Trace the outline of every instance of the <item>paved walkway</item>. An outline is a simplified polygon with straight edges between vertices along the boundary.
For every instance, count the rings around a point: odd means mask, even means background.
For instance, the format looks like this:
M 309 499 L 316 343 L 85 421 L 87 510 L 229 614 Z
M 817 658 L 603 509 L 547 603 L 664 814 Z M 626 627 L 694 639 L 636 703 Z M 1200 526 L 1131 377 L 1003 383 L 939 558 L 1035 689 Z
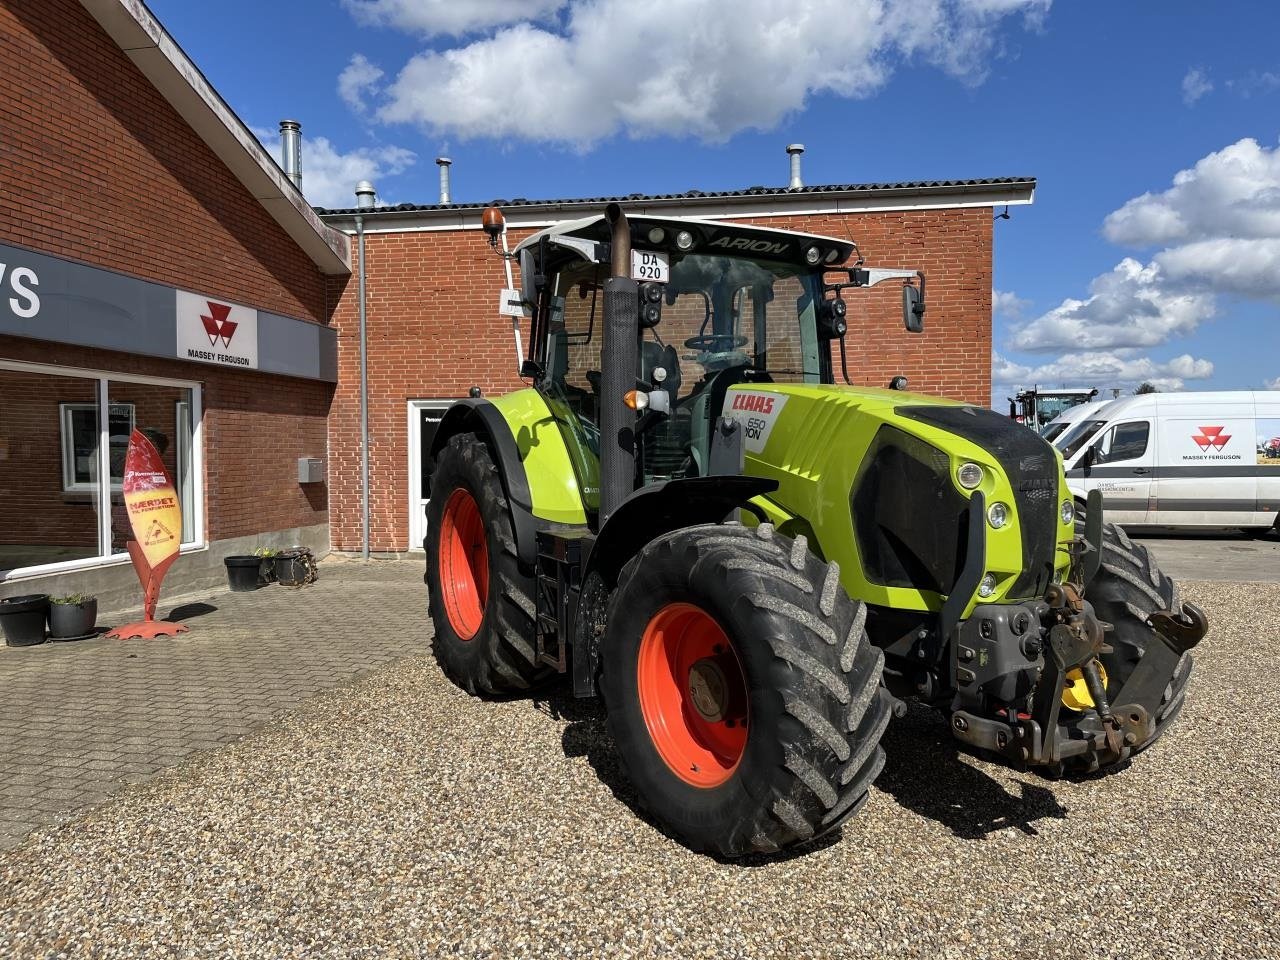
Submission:
M 34 827 L 59 822 L 99 804 L 126 783 L 143 781 L 194 753 L 236 739 L 279 712 L 387 662 L 427 651 L 427 620 L 421 561 L 363 563 L 337 560 L 322 563 L 317 583 L 297 590 L 274 585 L 251 593 L 222 592 L 159 614 L 188 623 L 192 631 L 173 640 L 49 642 L 29 649 L 0 646 L 0 850 L 12 848 Z
M 1280 582 L 1280 533 L 1273 532 L 1259 537 L 1232 531 L 1204 531 L 1182 530 L 1175 532 L 1146 530 L 1137 528 L 1128 530 L 1131 536 L 1148 547 L 1165 573 L 1175 578 L 1223 582 Z

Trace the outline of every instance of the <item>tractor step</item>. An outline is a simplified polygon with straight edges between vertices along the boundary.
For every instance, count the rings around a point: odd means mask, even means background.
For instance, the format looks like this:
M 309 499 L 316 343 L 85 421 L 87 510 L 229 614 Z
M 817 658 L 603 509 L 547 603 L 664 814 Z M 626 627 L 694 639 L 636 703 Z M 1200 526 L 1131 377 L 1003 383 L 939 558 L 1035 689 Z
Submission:
M 573 636 L 573 626 L 580 590 L 582 565 L 593 541 L 588 533 L 561 533 L 541 531 L 537 534 L 537 555 L 535 601 L 535 618 L 536 622 L 535 655 L 539 663 L 551 666 L 563 674 L 567 670 L 568 652 Z

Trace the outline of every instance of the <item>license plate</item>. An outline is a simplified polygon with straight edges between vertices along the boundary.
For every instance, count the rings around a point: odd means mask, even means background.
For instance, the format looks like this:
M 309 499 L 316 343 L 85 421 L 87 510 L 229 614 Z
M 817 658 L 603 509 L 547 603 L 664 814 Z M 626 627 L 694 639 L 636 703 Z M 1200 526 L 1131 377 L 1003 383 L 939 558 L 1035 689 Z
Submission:
M 665 283 L 669 282 L 670 274 L 669 257 L 665 254 L 659 252 L 632 250 L 632 279 L 640 281 L 651 281 Z

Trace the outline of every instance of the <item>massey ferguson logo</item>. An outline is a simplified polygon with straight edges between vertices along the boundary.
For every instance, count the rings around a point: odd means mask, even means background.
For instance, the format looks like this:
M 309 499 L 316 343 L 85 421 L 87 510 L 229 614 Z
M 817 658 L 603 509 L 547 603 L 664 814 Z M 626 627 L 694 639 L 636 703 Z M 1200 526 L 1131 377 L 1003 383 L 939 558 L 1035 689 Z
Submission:
M 215 346 L 219 339 L 222 343 L 224 348 L 228 348 L 238 326 L 236 322 L 229 319 L 231 306 L 207 300 L 208 313 L 200 316 L 211 346 Z
M 1223 435 L 1223 426 L 1200 426 L 1200 434 L 1193 434 L 1191 438 L 1203 451 L 1207 452 L 1211 449 L 1215 451 L 1222 451 L 1230 439 L 1232 435 Z

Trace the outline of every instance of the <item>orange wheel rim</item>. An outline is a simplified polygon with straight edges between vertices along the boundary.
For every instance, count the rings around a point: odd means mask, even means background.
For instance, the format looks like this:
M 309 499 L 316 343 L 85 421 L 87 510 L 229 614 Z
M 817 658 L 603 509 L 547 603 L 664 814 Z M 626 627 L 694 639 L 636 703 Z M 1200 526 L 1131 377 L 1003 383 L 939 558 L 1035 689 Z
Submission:
M 677 777 L 694 787 L 715 788 L 729 780 L 742 760 L 748 736 L 748 703 L 746 677 L 735 650 L 721 626 L 701 608 L 689 603 L 672 603 L 659 610 L 648 623 L 641 640 L 637 668 L 638 693 L 643 719 L 658 754 Z
M 450 624 L 457 636 L 464 641 L 472 639 L 479 630 L 483 620 L 489 585 L 488 554 L 483 519 L 475 499 L 467 489 L 457 488 L 449 495 L 441 519 L 438 562 L 441 597 Z

